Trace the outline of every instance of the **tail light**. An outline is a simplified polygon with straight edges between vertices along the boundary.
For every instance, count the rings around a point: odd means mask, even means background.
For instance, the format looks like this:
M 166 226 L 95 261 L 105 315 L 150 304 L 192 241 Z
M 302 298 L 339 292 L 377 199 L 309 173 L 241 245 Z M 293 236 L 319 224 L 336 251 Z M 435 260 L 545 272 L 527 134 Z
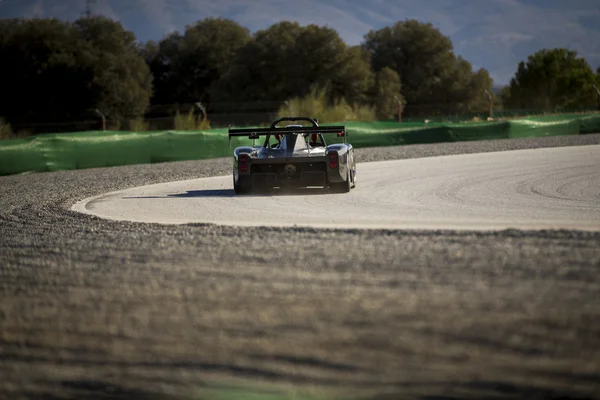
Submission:
M 241 154 L 239 157 L 239 168 L 241 172 L 247 172 L 249 167 L 248 164 L 249 160 L 249 156 L 246 154 Z
M 332 169 L 336 169 L 338 166 L 338 153 L 336 152 L 332 152 L 328 154 L 329 160 L 329 168 Z

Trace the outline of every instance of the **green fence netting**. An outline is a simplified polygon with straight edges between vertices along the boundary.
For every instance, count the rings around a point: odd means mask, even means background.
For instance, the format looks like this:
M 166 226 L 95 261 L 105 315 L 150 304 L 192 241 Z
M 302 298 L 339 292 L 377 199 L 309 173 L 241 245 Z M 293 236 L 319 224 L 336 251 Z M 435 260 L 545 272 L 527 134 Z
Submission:
M 204 159 L 230 156 L 236 146 L 251 143 L 247 138 L 233 139 L 230 148 L 226 128 L 204 131 L 115 132 L 99 131 L 40 135 L 25 139 L 0 141 L 0 175 L 6 175 L 30 172 L 38 172 L 174 161 Z M 370 122 L 366 123 L 350 122 L 346 124 L 349 142 L 358 148 L 367 147 L 512 138 L 544 136 L 571 135 L 600 132 L 600 113 L 533 117 L 499 122 L 444 123 L 404 122 Z

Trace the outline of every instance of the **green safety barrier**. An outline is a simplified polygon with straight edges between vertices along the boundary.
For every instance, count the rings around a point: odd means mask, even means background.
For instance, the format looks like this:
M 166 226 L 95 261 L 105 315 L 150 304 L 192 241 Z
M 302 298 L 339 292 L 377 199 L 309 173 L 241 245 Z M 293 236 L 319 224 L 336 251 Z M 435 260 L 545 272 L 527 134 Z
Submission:
M 231 156 L 233 148 L 252 143 L 247 138 L 234 138 L 229 147 L 227 129 L 214 129 L 205 131 L 169 131 L 147 132 L 98 131 L 63 134 L 46 134 L 23 139 L 0 141 L 0 175 L 6 175 L 30 172 L 39 172 L 174 161 L 206 159 Z M 348 141 L 358 148 L 368 147 L 481 140 L 582 134 L 600 132 L 600 113 L 532 117 L 507 121 L 457 123 L 423 122 L 369 122 L 365 123 L 347 122 Z

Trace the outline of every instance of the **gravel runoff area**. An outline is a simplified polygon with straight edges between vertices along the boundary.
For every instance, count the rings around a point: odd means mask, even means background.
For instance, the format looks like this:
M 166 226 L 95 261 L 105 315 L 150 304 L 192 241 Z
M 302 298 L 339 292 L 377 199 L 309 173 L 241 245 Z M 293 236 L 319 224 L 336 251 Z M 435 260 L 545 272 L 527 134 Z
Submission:
M 217 399 L 214 387 L 269 387 L 293 394 L 304 393 L 334 398 L 396 399 L 401 398 L 594 398 L 600 396 L 600 232 L 550 231 L 454 232 L 450 231 L 336 230 L 224 227 L 199 224 L 176 226 L 108 221 L 68 210 L 72 204 L 85 197 L 144 184 L 230 174 L 230 158 L 0 177 L 0 398 L 78 398 Z M 600 144 L 600 135 L 571 136 L 357 149 L 358 162 L 541 147 Z

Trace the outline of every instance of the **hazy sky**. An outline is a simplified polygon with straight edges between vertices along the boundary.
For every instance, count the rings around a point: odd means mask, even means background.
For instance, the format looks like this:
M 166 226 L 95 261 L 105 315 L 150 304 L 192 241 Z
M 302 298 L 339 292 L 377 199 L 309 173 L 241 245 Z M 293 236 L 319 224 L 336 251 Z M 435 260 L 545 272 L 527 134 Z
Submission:
M 263 29 L 281 20 L 295 20 L 302 24 L 326 25 L 337 30 L 348 44 L 360 44 L 367 31 L 390 25 L 397 21 L 409 18 L 432 23 L 453 40 L 456 53 L 468 59 L 474 66 L 488 69 L 497 84 L 507 83 L 514 74 L 519 61 L 541 48 L 565 47 L 575 50 L 587 59 L 595 70 L 600 64 L 600 0 L 594 0 L 95 0 L 94 12 L 119 20 L 141 40 L 158 39 L 175 30 L 182 31 L 186 25 L 207 17 L 225 17 L 233 19 L 253 31 Z M 85 8 L 86 0 L 0 0 L 0 18 L 20 17 L 54 17 L 71 20 L 80 16 Z

